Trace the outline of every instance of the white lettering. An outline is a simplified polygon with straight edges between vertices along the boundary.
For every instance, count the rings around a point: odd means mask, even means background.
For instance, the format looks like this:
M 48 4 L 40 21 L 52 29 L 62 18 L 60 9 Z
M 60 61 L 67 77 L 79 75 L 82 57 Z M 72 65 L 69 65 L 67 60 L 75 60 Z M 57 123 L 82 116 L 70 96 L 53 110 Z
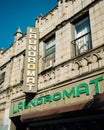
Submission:
M 28 64 L 30 62 L 35 63 L 36 62 L 36 58 L 32 57 L 28 57 Z
M 32 50 L 36 51 L 36 46 L 34 45 L 29 45 L 28 49 L 29 47 L 29 50 Z
M 31 91 L 33 86 L 34 88 L 34 84 L 27 84 L 27 87 L 29 87 L 29 91 L 30 89 Z
M 29 44 L 32 44 L 36 45 L 37 44 L 37 40 L 33 39 L 29 39 Z
M 36 39 L 37 38 L 37 34 L 35 33 L 31 33 L 29 36 L 29 38 L 33 38 Z
M 29 51 L 28 54 L 28 56 L 36 56 L 36 52 L 34 51 Z
M 35 77 L 27 77 L 27 83 L 33 83 L 34 85 L 35 81 Z
M 32 76 L 30 77 L 35 76 L 35 71 L 31 70 L 28 70 L 27 72 L 27 76 Z
M 26 87 L 29 87 L 28 90 L 32 90 L 32 87 L 35 87 L 35 82 L 37 77 L 36 76 L 36 67 L 35 69 L 36 65 L 36 60 L 37 56 L 36 58 L 37 54 L 37 51 L 36 53 L 37 47 L 37 42 L 38 38 L 37 40 L 38 36 L 37 33 L 37 29 L 33 28 L 28 28 L 28 43 L 27 41 L 28 47 L 27 45 L 26 52 L 27 50 L 26 55 L 27 64 L 26 67 L 27 65 L 26 72 L 26 78 L 25 76 L 26 82 L 25 83 Z
M 36 33 L 36 31 L 32 28 L 30 28 L 30 33 Z

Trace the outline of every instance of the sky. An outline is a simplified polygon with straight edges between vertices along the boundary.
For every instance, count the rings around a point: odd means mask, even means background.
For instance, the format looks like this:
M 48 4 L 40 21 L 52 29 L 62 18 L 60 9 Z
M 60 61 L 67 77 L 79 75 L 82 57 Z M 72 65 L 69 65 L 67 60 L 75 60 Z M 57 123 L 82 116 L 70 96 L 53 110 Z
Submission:
M 27 27 L 30 27 L 35 25 L 35 19 L 41 14 L 45 15 L 47 13 L 57 5 L 57 0 L 0 0 L 0 48 L 2 48 L 6 50 L 12 43 L 13 45 L 14 39 L 14 35 L 19 27 L 20 27 L 22 32 L 25 33 L 27 32 Z

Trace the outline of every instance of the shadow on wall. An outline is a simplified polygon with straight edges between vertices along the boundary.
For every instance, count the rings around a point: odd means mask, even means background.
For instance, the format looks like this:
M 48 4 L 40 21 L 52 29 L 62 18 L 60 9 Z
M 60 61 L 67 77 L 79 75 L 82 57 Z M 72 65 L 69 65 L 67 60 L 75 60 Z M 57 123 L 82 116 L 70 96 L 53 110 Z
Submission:
M 95 110 L 100 109 L 98 110 L 103 109 L 104 109 L 104 93 L 96 95 L 95 95 L 93 99 L 88 102 L 83 108 L 84 109 L 90 109 L 91 108 Z

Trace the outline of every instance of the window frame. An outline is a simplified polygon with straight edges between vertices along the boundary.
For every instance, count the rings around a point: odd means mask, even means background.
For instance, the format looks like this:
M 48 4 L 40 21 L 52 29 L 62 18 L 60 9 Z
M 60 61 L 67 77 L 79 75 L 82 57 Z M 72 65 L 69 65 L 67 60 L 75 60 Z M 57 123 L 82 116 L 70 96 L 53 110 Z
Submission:
M 48 38 L 48 39 L 44 41 L 45 45 L 44 49 L 45 47 L 44 52 L 45 63 L 49 62 L 50 60 L 54 62 L 55 62 L 55 58 L 56 46 L 56 39 L 55 35 L 52 35 L 52 36 Z M 53 53 L 54 57 L 53 55 L 54 58 L 49 58 L 49 60 L 47 60 L 48 57 L 52 55 Z M 52 44 L 50 47 L 46 47 L 48 46 L 50 45 L 48 44 Z M 53 45 L 52 42 L 53 43 L 54 43 Z
M 5 72 L 2 72 L 0 75 L 0 86 L 5 80 Z
M 74 39 L 72 42 L 72 43 L 74 46 L 74 51 L 75 53 L 74 52 L 75 56 L 78 56 L 86 52 L 91 49 L 92 49 L 92 45 L 91 30 L 90 23 L 90 19 L 88 14 L 84 14 L 86 15 L 80 17 L 77 19 L 72 23 L 73 25 Z M 75 26 L 78 26 L 78 23 L 80 27 L 81 23 L 83 23 L 87 21 L 88 19 L 88 23 L 86 27 L 87 28 L 90 30 L 85 33 L 77 37 L 76 36 L 76 30 Z M 78 48 L 78 43 L 76 43 L 76 41 L 81 40 L 82 38 L 82 42 L 79 42 L 83 44 L 82 45 L 80 48 Z M 85 46 L 83 45 L 86 45 L 86 47 L 88 49 L 84 50 L 84 48 Z M 83 47 L 82 50 L 83 49 L 81 53 L 81 48 L 82 47 Z M 82 28 L 81 32 L 83 30 Z M 86 39 L 88 40 L 84 40 L 85 39 Z M 85 43 L 83 42 L 85 41 Z

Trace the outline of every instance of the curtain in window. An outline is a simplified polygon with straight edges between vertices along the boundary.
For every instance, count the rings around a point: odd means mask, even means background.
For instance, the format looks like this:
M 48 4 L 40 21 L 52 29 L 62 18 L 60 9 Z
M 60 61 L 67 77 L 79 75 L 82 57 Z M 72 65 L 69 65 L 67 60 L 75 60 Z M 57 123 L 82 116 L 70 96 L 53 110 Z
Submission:
M 88 48 L 89 42 L 89 35 L 85 35 L 89 32 L 90 32 L 89 18 L 88 17 L 86 18 L 85 19 L 81 21 L 76 24 L 75 25 L 75 36 L 76 42 L 75 40 L 76 48 L 76 55 L 80 54 L 87 51 L 89 47 Z

